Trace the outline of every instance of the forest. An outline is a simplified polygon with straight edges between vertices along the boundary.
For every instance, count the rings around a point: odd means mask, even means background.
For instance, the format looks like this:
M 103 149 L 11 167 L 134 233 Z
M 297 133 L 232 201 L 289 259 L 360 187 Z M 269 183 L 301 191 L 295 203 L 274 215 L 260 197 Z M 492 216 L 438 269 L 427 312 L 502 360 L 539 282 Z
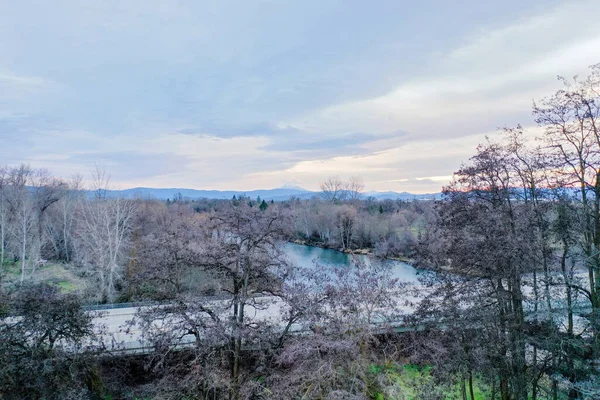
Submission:
M 80 175 L 67 180 L 24 164 L 0 168 L 0 399 L 500 399 L 600 399 L 600 65 L 595 65 L 584 78 L 559 79 L 561 89 L 533 103 L 533 128 L 507 127 L 485 140 L 454 174 L 439 201 L 399 201 L 364 198 L 361 179 L 332 177 L 321 184 L 322 197 L 275 202 L 238 196 L 229 200 L 173 199 L 166 201 L 109 197 L 110 174 L 98 167 L 86 184 Z M 291 262 L 280 245 L 289 242 L 408 262 L 421 270 L 419 285 L 400 281 L 386 264 L 365 263 L 358 258 L 353 268 L 300 267 Z M 93 323 L 113 305 L 127 303 L 139 308 L 124 330 L 138 332 L 149 347 L 139 352 L 120 351 L 118 342 L 107 340 L 106 328 Z

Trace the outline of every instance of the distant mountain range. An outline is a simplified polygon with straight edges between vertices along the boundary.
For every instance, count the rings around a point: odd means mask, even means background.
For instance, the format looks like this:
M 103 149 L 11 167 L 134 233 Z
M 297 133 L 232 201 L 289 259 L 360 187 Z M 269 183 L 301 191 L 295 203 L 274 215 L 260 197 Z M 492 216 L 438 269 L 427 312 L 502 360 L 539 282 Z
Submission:
M 391 191 L 383 192 L 378 192 L 372 191 L 370 192 L 365 192 L 363 195 L 365 198 L 372 197 L 379 200 L 388 199 L 397 200 L 395 199 L 406 200 L 428 200 L 441 199 L 442 196 L 441 192 L 434 193 L 418 194 L 414 194 L 407 192 L 399 192 L 401 193 Z
M 231 199 L 234 195 L 239 197 L 241 195 L 247 196 L 253 199 L 259 198 L 269 201 L 285 201 L 291 198 L 308 199 L 315 197 L 323 197 L 323 193 L 310 191 L 300 188 L 280 188 L 263 190 L 239 191 L 202 190 L 179 188 L 147 188 L 140 187 L 136 188 L 121 190 L 112 190 L 107 192 L 107 196 L 112 197 L 133 198 L 167 200 L 180 197 L 184 199 Z M 424 200 L 437 199 L 441 198 L 441 193 L 421 194 L 413 194 L 406 192 L 377 192 L 371 191 L 363 194 L 363 198 L 372 197 L 378 200 L 390 199 L 395 200 Z

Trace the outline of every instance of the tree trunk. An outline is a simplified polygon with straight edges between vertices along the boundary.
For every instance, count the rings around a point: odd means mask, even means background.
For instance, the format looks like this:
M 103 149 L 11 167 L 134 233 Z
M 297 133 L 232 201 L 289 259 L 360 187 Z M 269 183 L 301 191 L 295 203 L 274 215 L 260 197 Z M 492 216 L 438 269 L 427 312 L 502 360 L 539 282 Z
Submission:
M 532 364 L 533 370 L 532 389 L 532 394 L 531 399 L 533 400 L 537 400 L 538 382 L 537 360 L 537 346 L 533 345 L 533 357 Z
M 538 313 L 537 312 L 538 310 L 539 298 L 539 292 L 538 287 L 537 272 L 535 267 L 533 270 L 533 281 L 534 301 L 534 312 Z
M 25 275 L 26 261 L 26 253 L 27 239 L 27 235 L 26 220 L 24 215 L 23 219 L 24 217 L 22 224 L 22 238 L 21 259 L 21 273 L 20 282 L 22 286 L 24 279 Z
M 550 289 L 550 276 L 547 257 L 545 246 L 546 240 L 544 237 L 544 244 L 543 253 L 544 251 L 543 259 L 543 263 L 545 283 L 544 286 L 547 303 L 548 311 L 551 312 L 552 310 L 551 298 Z
M 231 400 L 237 400 L 239 395 L 239 371 L 240 367 L 241 345 L 241 337 L 237 336 L 234 340 L 233 366 L 232 371 L 232 379 Z
M 471 370 L 469 370 L 469 389 L 471 400 L 475 400 L 473 382 L 473 375 Z
M 572 295 L 571 280 L 566 268 L 566 261 L 569 249 L 568 242 L 563 238 L 563 251 L 561 257 L 561 269 L 563 276 L 566 291 L 567 299 L 567 305 L 568 321 L 567 332 L 570 338 L 573 334 L 573 320 L 572 299 Z
M 70 262 L 69 246 L 68 239 L 68 229 L 69 231 L 68 222 L 68 218 L 66 209 L 65 205 L 63 212 L 63 244 L 65 260 L 67 263 Z
M 3 196 L 0 205 L 0 243 L 0 279 L 2 276 L 2 269 L 4 265 L 5 255 L 5 234 L 6 230 L 5 223 L 6 225 L 4 197 Z
M 519 268 L 516 265 L 513 270 L 513 276 L 511 280 L 511 297 L 514 327 L 509 332 L 512 350 L 512 370 L 514 385 L 513 391 L 515 396 L 515 400 L 528 400 L 527 393 L 527 379 L 525 374 L 526 364 L 524 331 L 524 322 L 523 301 L 521 279 Z
M 464 377 L 461 376 L 461 390 L 462 400 L 468 400 L 467 397 L 467 395 L 465 381 Z
M 240 367 L 242 344 L 242 331 L 244 320 L 244 310 L 248 292 L 249 276 L 249 272 L 251 268 L 250 262 L 247 258 L 244 263 L 246 263 L 244 271 L 243 281 L 240 286 L 237 282 L 233 284 L 237 286 L 234 291 L 234 298 L 236 302 L 234 306 L 234 316 L 235 322 L 233 340 L 234 340 L 233 347 L 232 383 L 231 392 L 231 400 L 237 400 L 239 397 L 239 383 Z
M 509 391 L 508 382 L 505 378 L 501 378 L 500 382 L 501 400 L 510 400 L 510 395 Z
M 231 339 L 232 352 L 231 355 L 231 378 L 232 382 L 230 396 L 230 400 L 236 400 L 238 395 L 239 366 L 239 359 L 241 348 L 241 342 L 238 340 L 240 333 L 238 328 L 239 324 L 240 301 L 239 300 L 239 291 L 236 283 L 234 283 L 234 291 L 233 320 L 234 324 L 233 329 L 233 335 Z

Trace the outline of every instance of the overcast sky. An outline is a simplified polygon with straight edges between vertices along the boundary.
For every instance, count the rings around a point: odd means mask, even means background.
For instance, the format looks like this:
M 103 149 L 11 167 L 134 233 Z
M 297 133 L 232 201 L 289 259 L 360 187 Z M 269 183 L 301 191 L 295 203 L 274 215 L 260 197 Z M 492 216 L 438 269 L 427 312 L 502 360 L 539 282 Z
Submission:
M 560 88 L 555 75 L 585 75 L 588 66 L 600 61 L 600 31 L 595 17 L 600 15 L 600 1 L 507 0 L 501 1 L 354 1 L 350 0 L 242 1 L 57 1 L 0 0 L 0 164 L 30 163 L 33 167 L 44 167 L 63 177 L 89 172 L 96 163 L 104 165 L 119 188 L 140 186 L 246 190 L 294 185 L 316 190 L 320 181 L 331 175 L 363 177 L 367 190 L 438 192 L 457 168 L 472 155 L 476 144 L 504 125 L 532 125 L 531 102 Z

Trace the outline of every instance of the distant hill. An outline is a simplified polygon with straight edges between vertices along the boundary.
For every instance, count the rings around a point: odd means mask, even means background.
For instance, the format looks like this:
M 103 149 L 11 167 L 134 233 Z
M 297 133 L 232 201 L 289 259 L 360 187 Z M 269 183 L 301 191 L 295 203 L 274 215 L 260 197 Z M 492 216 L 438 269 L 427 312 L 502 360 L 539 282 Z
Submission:
M 259 198 L 269 201 L 285 201 L 291 198 L 306 199 L 323 196 L 322 192 L 316 192 L 310 191 L 300 188 L 279 188 L 262 190 L 242 191 L 228 190 L 224 191 L 216 190 L 201 190 L 181 188 L 149 188 L 140 187 L 136 188 L 121 190 L 112 190 L 107 192 L 108 197 L 151 199 L 165 200 L 180 197 L 184 199 L 231 199 L 234 195 L 239 197 L 241 195 L 247 196 L 253 199 Z M 363 198 L 372 197 L 378 200 L 390 199 L 395 200 L 422 200 L 437 199 L 441 198 L 441 193 L 423 194 L 413 194 L 406 192 L 365 192 Z
M 230 199 L 234 196 L 244 195 L 254 199 L 260 196 L 260 199 L 280 201 L 287 200 L 291 197 L 305 195 L 308 193 L 316 194 L 307 190 L 292 188 L 294 189 L 281 188 L 264 190 L 242 191 L 201 190 L 181 188 L 147 188 L 140 187 L 136 188 L 121 190 L 112 190 L 107 192 L 107 196 L 114 197 L 152 199 L 157 199 L 162 200 L 173 199 L 180 196 L 185 199 L 198 199 L 202 198 L 209 199 Z
M 398 200 L 430 200 L 441 199 L 442 193 L 438 192 L 439 193 L 418 194 L 414 194 L 407 192 L 397 192 L 389 191 L 387 192 L 368 192 L 364 193 L 364 197 L 373 197 L 379 200 L 387 199 Z

